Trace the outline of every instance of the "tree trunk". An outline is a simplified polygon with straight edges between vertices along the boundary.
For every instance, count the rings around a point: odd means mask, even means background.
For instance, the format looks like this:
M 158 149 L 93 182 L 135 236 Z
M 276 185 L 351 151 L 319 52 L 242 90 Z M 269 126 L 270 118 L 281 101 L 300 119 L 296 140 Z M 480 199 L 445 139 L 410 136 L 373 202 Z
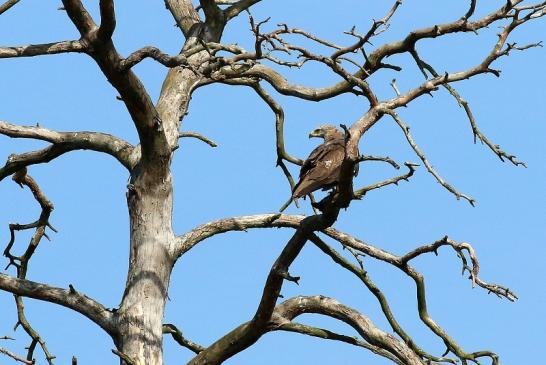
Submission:
M 125 292 L 118 313 L 119 338 L 115 341 L 119 351 L 130 359 L 134 365 L 162 365 L 162 329 L 164 309 L 168 291 L 168 285 L 174 260 L 169 250 L 175 239 L 172 229 L 172 178 L 169 171 L 163 173 L 148 164 L 136 168 L 129 186 L 127 196 L 130 219 L 130 254 L 129 269 Z
M 119 338 L 115 339 L 116 345 L 121 354 L 122 364 L 130 362 L 136 365 L 163 365 L 162 330 L 164 311 L 171 271 L 175 261 L 171 249 L 174 245 L 175 236 L 172 230 L 172 177 L 169 170 L 170 161 L 149 161 L 146 156 L 142 156 L 141 164 L 134 169 L 127 196 L 130 219 L 130 256 L 129 269 L 125 292 L 118 313 Z M 170 70 L 162 88 L 156 108 L 161 122 L 161 133 L 165 133 L 167 143 L 172 151 L 177 147 L 181 122 L 186 113 L 192 92 L 201 77 L 188 69 L 178 67 Z M 201 38 L 216 40 L 220 38 L 221 31 L 211 32 L 204 29 Z M 200 65 L 209 53 L 203 51 L 192 56 L 190 61 Z M 196 40 L 192 40 L 186 47 L 192 46 Z M 200 35 L 199 26 L 194 32 Z

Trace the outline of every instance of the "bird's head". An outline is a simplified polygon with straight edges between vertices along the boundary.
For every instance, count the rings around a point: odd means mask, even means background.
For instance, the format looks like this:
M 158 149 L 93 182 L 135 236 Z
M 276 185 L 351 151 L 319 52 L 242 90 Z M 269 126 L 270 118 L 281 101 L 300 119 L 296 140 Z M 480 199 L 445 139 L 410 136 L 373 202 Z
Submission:
M 322 125 L 313 130 L 309 135 L 309 138 L 317 137 L 319 138 L 323 138 L 324 140 L 328 140 L 333 138 L 337 138 L 341 136 L 341 133 L 338 128 L 333 125 Z

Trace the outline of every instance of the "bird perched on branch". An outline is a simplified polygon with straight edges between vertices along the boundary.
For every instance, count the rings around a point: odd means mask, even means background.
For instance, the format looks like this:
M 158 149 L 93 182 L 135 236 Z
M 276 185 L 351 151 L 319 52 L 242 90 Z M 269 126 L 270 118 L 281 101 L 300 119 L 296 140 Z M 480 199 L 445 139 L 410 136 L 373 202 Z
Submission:
M 304 162 L 301 168 L 298 182 L 295 186 L 292 193 L 292 198 L 295 199 L 305 196 L 316 190 L 321 189 L 325 190 L 336 186 L 338 183 L 341 166 L 345 156 L 345 136 L 339 129 L 332 125 L 324 125 L 315 129 L 309 134 L 309 138 L 316 137 L 324 139 L 324 143 L 315 148 Z

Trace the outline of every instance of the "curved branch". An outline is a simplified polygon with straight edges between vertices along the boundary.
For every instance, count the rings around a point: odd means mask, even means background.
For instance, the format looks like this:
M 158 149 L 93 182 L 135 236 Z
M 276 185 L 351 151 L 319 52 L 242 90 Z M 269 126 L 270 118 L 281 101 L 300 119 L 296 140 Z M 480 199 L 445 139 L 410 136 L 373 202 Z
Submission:
M 19 154 L 13 154 L 9 156 L 4 166 L 0 168 L 0 181 L 7 177 L 28 166 L 42 163 L 46 163 L 56 158 L 65 153 L 74 149 L 67 145 L 61 144 L 54 144 L 43 149 Z
M 8 0 L 1 5 L 0 6 L 0 15 L 1 15 L 8 10 L 18 3 L 21 0 Z
M 170 158 L 171 150 L 167 140 L 163 123 L 149 95 L 141 81 L 131 70 L 123 71 L 119 68 L 122 59 L 112 41 L 101 36 L 98 28 L 80 0 L 63 0 L 63 4 L 68 15 L 80 33 L 83 39 L 88 42 L 93 51 L 91 55 L 112 86 L 117 90 L 129 113 L 138 133 L 142 152 L 142 160 L 160 170 L 165 167 L 165 163 Z M 101 5 L 101 13 L 106 17 L 102 35 L 107 35 L 113 26 L 113 6 L 110 0 L 102 0 Z
M 204 350 L 204 347 L 189 340 L 184 337 L 182 333 L 175 325 L 171 324 L 164 324 L 162 330 L 163 334 L 171 334 L 174 340 L 180 345 L 188 349 L 197 354 Z
M 331 86 L 322 88 L 313 88 L 289 83 L 282 75 L 271 68 L 261 64 L 256 64 L 245 70 L 239 70 L 236 68 L 222 69 L 221 74 L 227 77 L 246 77 L 262 79 L 267 82 L 278 92 L 283 95 L 292 96 L 311 101 L 319 101 L 335 97 L 345 93 L 354 93 L 353 89 L 353 85 L 345 80 Z
M 400 181 L 404 180 L 405 181 L 409 181 L 409 178 L 414 175 L 415 169 L 418 165 L 412 163 L 406 162 L 404 166 L 408 167 L 408 173 L 401 175 L 370 185 L 364 187 L 355 191 L 353 196 L 357 199 L 360 199 L 369 191 L 381 188 L 393 184 L 397 186 Z
M 447 344 L 449 350 L 462 359 L 467 360 L 485 356 L 495 358 L 495 354 L 487 351 L 483 352 L 467 353 L 432 320 L 427 311 L 424 279 L 421 274 L 408 265 L 408 261 L 421 254 L 429 252 L 435 252 L 435 248 L 446 245 L 469 252 L 472 262 L 472 267 L 467 267 L 473 282 L 487 290 L 500 296 L 510 298 L 516 296 L 509 290 L 499 285 L 486 283 L 478 278 L 479 264 L 475 253 L 469 244 L 457 244 L 446 238 L 431 245 L 423 246 L 403 256 L 397 256 L 359 240 L 352 236 L 330 227 L 320 229 L 325 234 L 357 252 L 390 264 L 396 267 L 408 275 L 415 281 L 420 319 Z M 232 231 L 239 231 L 251 228 L 261 228 L 284 227 L 299 228 L 306 217 L 280 214 L 265 214 L 252 216 L 234 217 L 204 224 L 178 238 L 175 250 L 179 255 L 187 251 L 203 240 L 217 234 Z M 254 343 L 262 334 L 262 327 L 253 325 L 253 320 L 242 325 L 226 335 L 205 350 L 202 355 L 192 360 L 192 364 L 201 364 L 205 353 L 213 353 L 222 352 L 221 356 L 231 356 Z M 287 269 L 283 272 L 277 271 L 280 277 L 288 278 L 287 266 L 279 269 Z M 274 265 L 272 271 L 279 268 Z M 237 344 L 236 348 L 232 347 L 233 343 Z M 309 232 L 305 237 L 311 237 Z M 278 260 L 284 257 L 282 253 Z M 229 348 L 230 352 L 224 352 Z M 441 361 L 449 361 L 448 358 Z
M 91 150 L 108 154 L 114 157 L 125 167 L 130 171 L 136 162 L 133 154 L 134 148 L 132 145 L 120 138 L 104 133 L 83 131 L 81 132 L 59 132 L 36 126 L 22 126 L 9 123 L 4 121 L 0 121 L 0 135 L 5 135 L 12 138 L 25 138 L 41 140 L 51 142 L 52 145 L 41 150 L 18 155 L 11 155 L 6 164 L 0 171 L 0 180 L 6 176 L 14 172 L 21 167 L 33 164 L 47 162 L 69 151 L 76 150 Z
M 443 357 L 439 358 L 428 353 L 419 347 L 400 325 L 396 319 L 384 294 L 375 284 L 368 274 L 364 269 L 361 259 L 359 257 L 360 254 L 349 247 L 343 246 L 344 248 L 348 248 L 358 261 L 360 268 L 348 262 L 345 258 L 332 248 L 316 235 L 312 235 L 310 239 L 317 247 L 331 258 L 337 264 L 354 274 L 368 289 L 377 299 L 381 307 L 382 312 L 393 330 L 408 346 L 420 356 L 430 361 L 456 363 L 453 359 Z
M 309 297 L 299 296 L 285 301 L 276 307 L 274 315 L 274 322 L 279 323 L 280 326 L 287 321 L 291 321 L 301 314 L 310 313 L 320 314 L 335 318 L 344 322 L 356 330 L 371 346 L 371 350 L 379 355 L 384 356 L 388 358 L 393 357 L 397 359 L 402 363 L 406 365 L 421 365 L 425 364 L 415 352 L 404 343 L 393 336 L 379 329 L 373 322 L 353 308 L 348 307 L 339 302 L 334 299 L 322 296 L 313 296 Z M 386 353 L 392 356 L 386 356 Z
M 200 242 L 215 235 L 232 231 L 245 231 L 250 228 L 258 228 L 287 227 L 296 228 L 305 217 L 300 215 L 289 215 L 276 213 L 278 214 L 268 214 L 244 216 L 228 218 L 210 222 L 199 226 L 188 232 L 178 237 L 176 241 L 175 247 L 173 247 L 173 257 L 179 257 L 194 247 Z
M 98 325 L 112 336 L 115 336 L 117 330 L 113 318 L 113 314 L 105 307 L 100 303 L 73 289 L 65 289 L 54 287 L 24 279 L 18 279 L 2 273 L 0 273 L 0 289 L 14 294 L 20 296 L 55 303 L 78 312 L 85 316 Z
M 175 56 L 171 56 L 163 52 L 159 49 L 151 46 L 147 46 L 140 49 L 136 51 L 131 54 L 126 58 L 120 61 L 119 66 L 119 70 L 124 71 L 128 70 L 136 65 L 146 58 L 151 58 L 155 60 L 163 65 L 167 67 L 171 67 L 183 66 L 188 65 L 187 58 L 185 52 Z
M 382 54 L 388 55 L 405 52 L 414 53 L 416 39 L 435 37 L 445 34 L 463 31 L 474 31 L 501 19 L 511 19 L 510 23 L 502 28 L 497 41 L 490 52 L 481 63 L 466 70 L 452 73 L 446 73 L 442 76 L 435 77 L 425 82 L 419 86 L 385 103 L 388 108 L 393 109 L 406 105 L 413 100 L 425 94 L 429 94 L 440 86 L 450 83 L 467 79 L 477 75 L 489 73 L 499 77 L 500 71 L 490 68 L 491 64 L 500 57 L 509 55 L 512 50 L 523 50 L 540 46 L 540 42 L 523 47 L 515 47 L 510 44 L 504 47 L 511 32 L 519 26 L 529 21 L 546 15 L 543 9 L 546 2 L 541 2 L 524 17 L 519 18 L 520 10 L 516 10 L 512 15 L 513 6 L 522 1 L 517 1 L 513 3 L 509 1 L 504 7 L 474 23 L 461 19 L 456 22 L 429 28 L 413 32 L 402 42 L 391 43 L 382 47 L 376 51 L 383 58 Z M 391 51 L 380 52 L 384 48 Z M 390 53 L 393 49 L 395 53 Z M 372 59 L 372 54 L 368 59 Z
M 352 337 L 336 333 L 325 329 L 292 322 L 280 324 L 275 330 L 278 330 L 298 333 L 329 340 L 333 340 L 342 342 L 367 349 L 381 356 L 386 358 L 399 365 L 405 365 L 403 362 L 388 352 L 382 349 L 372 345 L 355 337 Z
M 524 162 L 517 160 L 516 156 L 508 153 L 502 150 L 499 145 L 495 144 L 488 139 L 479 129 L 472 111 L 468 102 L 464 99 L 461 96 L 455 88 L 448 84 L 444 84 L 443 86 L 455 99 L 460 107 L 464 109 L 471 126 L 474 137 L 474 144 L 478 139 L 497 155 L 502 162 L 505 162 L 505 158 L 513 164 L 513 165 L 527 167 Z M 439 77 L 439 75 L 432 66 L 421 59 L 416 50 L 412 50 L 410 53 L 426 78 L 428 78 L 425 70 L 429 72 L 434 77 Z
M 206 137 L 199 133 L 195 132 L 180 132 L 179 134 L 179 138 L 194 138 L 200 140 L 205 143 L 214 148 L 218 146 L 215 142 Z

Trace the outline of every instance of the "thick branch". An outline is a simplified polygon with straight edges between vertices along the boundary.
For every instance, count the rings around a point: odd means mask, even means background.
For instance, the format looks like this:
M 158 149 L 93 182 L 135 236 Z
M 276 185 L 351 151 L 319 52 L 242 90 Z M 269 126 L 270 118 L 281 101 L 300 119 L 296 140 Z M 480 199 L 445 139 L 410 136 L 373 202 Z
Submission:
M 155 169 L 164 169 L 165 165 L 170 160 L 171 149 L 168 144 L 163 123 L 159 116 L 149 95 L 140 80 L 131 70 L 125 71 L 119 70 L 122 59 L 110 39 L 105 39 L 101 37 L 94 22 L 79 0 L 63 0 L 64 6 L 70 18 L 80 32 L 82 36 L 91 46 L 92 50 L 90 54 L 97 63 L 108 80 L 118 91 L 130 114 L 139 135 L 143 160 L 150 163 Z M 107 17 L 103 35 L 108 33 L 112 28 L 114 20 L 112 3 L 108 0 L 104 0 L 101 6 L 101 12 Z
M 340 208 L 330 204 L 323 214 L 306 217 L 298 224 L 296 231 L 284 248 L 272 266 L 265 283 L 261 299 L 256 312 L 250 322 L 224 336 L 199 354 L 190 364 L 194 365 L 209 364 L 218 364 L 252 345 L 264 334 L 272 315 L 284 281 L 288 280 L 297 282 L 298 278 L 289 275 L 289 268 L 300 252 L 307 240 L 311 232 L 325 229 L 334 223 L 339 213 Z
M 4 166 L 0 168 L 0 181 L 6 177 L 11 175 L 24 168 L 31 165 L 50 162 L 52 160 L 67 152 L 75 149 L 68 145 L 62 144 L 54 144 L 43 149 L 19 154 L 13 154 L 9 156 Z
M 388 358 L 393 357 L 398 359 L 402 363 L 406 365 L 418 364 L 420 365 L 425 364 L 414 351 L 402 342 L 391 335 L 384 332 L 374 325 L 368 318 L 361 314 L 356 310 L 348 307 L 331 298 L 322 296 L 304 297 L 300 296 L 287 300 L 279 305 L 275 310 L 275 319 L 281 326 L 285 321 L 290 321 L 301 314 L 308 313 L 315 313 L 335 318 L 344 322 L 354 328 L 371 346 L 371 350 L 379 350 L 373 352 Z M 385 356 L 386 354 L 390 354 L 390 356 Z
M 249 9 L 251 6 L 261 1 L 262 0 L 242 0 L 235 2 L 235 3 L 224 10 L 226 20 L 228 20 L 234 17 L 235 17 L 242 12 Z
M 134 148 L 131 144 L 121 139 L 108 134 L 103 133 L 83 131 L 81 132 L 59 132 L 36 126 L 22 126 L 0 121 L 0 135 L 5 135 L 12 138 L 25 138 L 41 140 L 51 142 L 52 145 L 41 150 L 24 154 L 10 156 L 6 164 L 0 171 L 0 180 L 6 176 L 16 171 L 20 167 L 38 163 L 48 162 L 52 159 L 72 150 L 91 150 L 108 154 L 116 158 L 122 165 L 131 170 L 135 163 L 133 154 Z
M 165 0 L 165 4 L 166 8 L 170 11 L 174 18 L 178 27 L 179 27 L 185 36 L 187 37 L 192 33 L 192 28 L 200 22 L 198 14 L 191 1 L 192 0 Z
M 70 41 L 65 41 L 42 44 L 8 47 L 0 47 L 0 58 L 30 57 L 44 55 L 50 55 L 64 53 L 70 53 L 74 52 L 81 53 L 86 53 L 86 47 L 79 41 L 74 40 Z
M 415 282 L 420 317 L 431 330 L 445 341 L 451 351 L 461 359 L 474 359 L 480 356 L 497 356 L 490 352 L 465 353 L 452 338 L 431 319 L 427 311 L 424 278 L 406 262 L 423 253 L 434 252 L 434 247 L 438 245 L 451 245 L 447 243 L 437 243 L 419 248 L 404 256 L 397 256 L 381 249 L 370 245 L 335 229 L 330 227 L 321 230 L 325 234 L 357 252 L 390 264 L 398 268 L 412 278 Z M 262 215 L 230 218 L 208 223 L 193 230 L 178 238 L 177 251 L 180 255 L 187 251 L 203 240 L 217 234 L 232 231 L 239 231 L 254 228 L 287 227 L 298 228 L 305 217 L 280 214 L 266 214 Z M 467 269 L 474 274 L 470 276 L 474 283 L 499 296 L 510 298 L 515 298 L 512 292 L 501 286 L 494 284 L 488 284 L 477 278 L 479 267 L 477 257 L 473 251 L 468 251 L 471 258 L 473 266 Z M 234 341 L 243 338 L 242 334 L 248 334 L 250 328 L 257 328 L 250 326 L 252 322 L 248 322 L 235 329 L 203 352 L 209 353 L 222 350 L 222 345 L 226 346 Z M 245 349 L 263 334 L 259 329 L 250 337 L 245 337 L 248 341 L 243 344 Z M 468 250 L 465 243 L 458 247 L 462 250 Z M 451 242 L 444 238 L 441 242 Z M 192 364 L 201 363 L 195 360 Z M 449 361 L 447 358 L 441 361 Z
M 104 41 L 109 40 L 112 36 L 116 26 L 116 22 L 114 4 L 114 0 L 100 0 L 99 5 L 100 9 L 101 21 L 100 26 L 98 30 L 98 37 Z
M 22 279 L 19 279 L 0 273 L 0 289 L 23 297 L 27 297 L 58 304 L 65 307 L 69 308 L 82 314 L 98 325 L 111 335 L 114 336 L 117 330 L 112 319 L 113 317 L 112 313 L 108 311 L 106 307 L 94 300 L 74 290 L 52 287 L 44 284 Z
M 80 0 L 62 0 L 64 8 L 71 20 L 74 24 L 82 36 L 83 37 L 87 37 L 89 33 L 96 30 L 97 26 L 93 20 L 91 16 L 87 11 L 83 5 Z
M 313 88 L 289 83 L 282 75 L 271 68 L 261 64 L 257 64 L 245 70 L 222 69 L 222 75 L 229 77 L 246 77 L 263 79 L 274 87 L 276 91 L 284 95 L 292 96 L 311 101 L 319 101 L 331 98 L 346 93 L 353 93 L 353 85 L 344 80 L 332 86 L 321 88 Z
M 21 0 L 8 0 L 1 5 L 0 6 L 0 15 L 1 15 L 8 10 L 18 3 Z
M 205 14 L 206 19 L 206 23 L 214 23 L 223 21 L 223 14 L 219 7 L 216 4 L 214 0 L 199 0 L 200 4 L 200 6 L 203 10 Z
M 546 2 L 535 4 L 536 8 L 529 12 L 526 16 L 519 18 L 520 12 L 519 10 L 513 14 L 509 14 L 512 10 L 513 6 L 522 1 L 516 1 L 513 3 L 508 1 L 508 5 L 474 23 L 467 22 L 463 19 L 447 25 L 442 25 L 417 31 L 410 34 L 403 42 L 391 43 L 381 48 L 389 49 L 389 47 L 393 48 L 397 53 L 406 52 L 410 53 L 415 52 L 415 42 L 417 39 L 434 37 L 454 32 L 459 32 L 463 30 L 474 31 L 479 28 L 487 26 L 497 20 L 508 18 L 512 19 L 510 23 L 502 28 L 502 30 L 498 35 L 498 39 L 489 53 L 480 64 L 463 71 L 451 73 L 445 73 L 445 75 L 436 77 L 427 81 L 419 86 L 385 103 L 388 108 L 393 109 L 406 105 L 415 99 L 421 96 L 432 92 L 442 85 L 467 79 L 480 74 L 490 73 L 500 77 L 500 71 L 490 68 L 491 64 L 500 57 L 508 55 L 512 50 L 517 49 L 510 45 L 504 48 L 508 38 L 512 31 L 522 24 L 533 19 L 546 15 L 543 9 L 546 4 Z M 527 47 L 519 47 L 520 51 L 540 45 L 534 44 Z

